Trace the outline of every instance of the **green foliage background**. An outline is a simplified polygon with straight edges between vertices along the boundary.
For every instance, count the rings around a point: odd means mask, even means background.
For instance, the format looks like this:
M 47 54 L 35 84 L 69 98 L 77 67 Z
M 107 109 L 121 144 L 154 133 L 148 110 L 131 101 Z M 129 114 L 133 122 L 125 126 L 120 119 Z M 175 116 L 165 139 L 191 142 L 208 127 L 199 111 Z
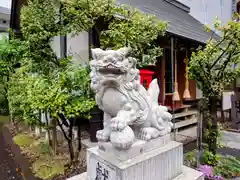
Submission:
M 57 57 L 51 46 L 53 39 L 57 36 L 70 34 L 74 36 L 84 31 L 94 28 L 100 30 L 100 46 L 105 49 L 109 48 L 116 49 L 125 46 L 131 46 L 133 50 L 132 55 L 139 59 L 139 66 L 154 64 L 156 57 L 161 56 L 161 49 L 156 42 L 159 36 L 165 35 L 167 24 L 151 15 L 147 15 L 134 8 L 124 5 L 118 6 L 114 0 L 70 0 L 66 1 L 54 0 L 28 0 L 27 6 L 23 6 L 21 10 L 21 38 L 15 38 L 12 32 L 10 40 L 6 38 L 1 42 L 0 47 L 1 60 L 0 61 L 0 73 L 3 80 L 3 87 L 12 117 L 15 119 L 22 120 L 30 124 L 41 124 L 39 121 L 39 110 L 49 112 L 52 117 L 57 118 L 58 114 L 62 113 L 68 118 L 75 116 L 90 118 L 90 111 L 95 105 L 94 97 L 90 89 L 90 81 L 88 68 L 72 63 L 71 57 Z
M 196 80 L 197 84 L 199 88 L 203 94 L 202 102 L 203 123 L 206 127 L 203 127 L 204 131 L 204 140 L 207 144 L 207 148 L 213 155 L 211 159 L 212 164 L 216 164 L 217 160 L 216 151 L 218 142 L 217 141 L 219 135 L 219 131 L 217 117 L 216 112 L 217 114 L 216 104 L 221 98 L 224 87 L 234 82 L 234 81 L 240 74 L 239 64 L 240 62 L 240 24 L 237 20 L 237 16 L 234 16 L 233 19 L 223 26 L 219 20 L 216 20 L 214 24 L 215 29 L 221 32 L 221 38 L 218 40 L 210 39 L 204 47 L 200 47 L 197 51 L 192 53 L 191 59 L 188 70 L 190 75 L 190 78 Z

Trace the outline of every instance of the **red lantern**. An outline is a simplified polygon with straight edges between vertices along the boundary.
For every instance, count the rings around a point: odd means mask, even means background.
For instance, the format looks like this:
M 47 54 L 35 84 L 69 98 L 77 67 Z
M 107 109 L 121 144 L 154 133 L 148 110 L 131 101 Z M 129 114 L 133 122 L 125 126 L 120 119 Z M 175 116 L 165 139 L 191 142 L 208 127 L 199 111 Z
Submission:
M 151 70 L 141 69 L 140 72 L 140 81 L 143 86 L 144 86 L 147 90 L 153 78 L 154 72 L 150 71 Z

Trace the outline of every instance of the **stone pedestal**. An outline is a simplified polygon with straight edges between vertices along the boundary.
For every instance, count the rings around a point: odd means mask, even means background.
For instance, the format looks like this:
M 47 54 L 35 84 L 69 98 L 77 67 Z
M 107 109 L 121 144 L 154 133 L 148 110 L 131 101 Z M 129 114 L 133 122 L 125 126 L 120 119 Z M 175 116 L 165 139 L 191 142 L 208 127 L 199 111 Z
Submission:
M 137 141 L 130 150 L 126 151 L 119 151 L 115 149 L 108 143 L 100 143 L 98 147 L 94 147 L 87 150 L 87 172 L 78 177 L 79 178 L 75 177 L 76 180 L 204 180 L 202 173 L 187 167 L 183 166 L 183 144 L 170 140 L 170 135 L 162 137 L 147 142 L 141 141 Z
M 122 161 L 117 158 L 113 158 L 112 156 L 109 156 L 100 152 L 97 147 L 88 150 L 88 162 L 87 175 L 89 180 L 93 180 L 97 177 L 98 169 L 99 168 L 101 169 L 103 176 L 106 171 L 110 180 L 141 180 L 139 179 L 146 180 L 167 180 L 172 179 L 176 177 L 181 174 L 182 170 L 183 160 L 183 151 L 182 144 L 172 141 L 166 145 L 143 153 L 131 159 L 126 160 Z

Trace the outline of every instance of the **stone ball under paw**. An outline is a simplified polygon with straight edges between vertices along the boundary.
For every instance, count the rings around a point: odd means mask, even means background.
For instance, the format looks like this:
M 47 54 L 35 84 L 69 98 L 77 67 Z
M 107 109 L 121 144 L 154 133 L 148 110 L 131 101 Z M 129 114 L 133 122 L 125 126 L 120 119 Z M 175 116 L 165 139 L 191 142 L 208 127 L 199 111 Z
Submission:
M 112 144 L 115 148 L 125 150 L 130 148 L 133 143 L 135 138 L 133 130 L 128 126 L 121 131 L 114 131 L 111 133 L 110 140 Z

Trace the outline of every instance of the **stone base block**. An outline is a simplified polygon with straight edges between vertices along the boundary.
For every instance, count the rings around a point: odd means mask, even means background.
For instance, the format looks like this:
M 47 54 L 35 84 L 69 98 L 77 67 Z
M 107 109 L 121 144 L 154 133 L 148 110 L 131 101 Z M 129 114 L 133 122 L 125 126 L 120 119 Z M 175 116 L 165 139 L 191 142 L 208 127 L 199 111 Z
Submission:
M 67 180 L 204 180 L 202 173 L 190 168 L 183 166 L 183 148 L 182 144 L 171 140 L 170 135 L 166 135 L 166 136 L 155 139 L 148 142 L 142 141 L 138 141 L 134 144 L 130 150 L 126 151 L 119 151 L 112 147 L 110 143 L 106 143 L 100 142 L 98 147 L 93 147 L 87 150 L 87 172 L 69 179 Z
M 195 170 L 185 166 L 183 166 L 182 171 L 183 171 L 180 175 L 173 179 L 174 180 L 204 180 L 204 178 L 203 174 Z M 67 179 L 68 180 L 88 180 L 87 177 L 87 173 L 83 173 L 83 174 Z M 160 178 L 159 180 L 161 180 Z
M 88 149 L 87 156 L 87 180 L 141 180 L 170 180 L 175 178 L 180 175 L 183 171 L 183 147 L 181 143 L 171 141 L 163 146 L 143 152 L 139 155 L 130 159 L 124 160 L 115 157 L 115 158 L 107 153 L 103 153 L 96 147 Z

